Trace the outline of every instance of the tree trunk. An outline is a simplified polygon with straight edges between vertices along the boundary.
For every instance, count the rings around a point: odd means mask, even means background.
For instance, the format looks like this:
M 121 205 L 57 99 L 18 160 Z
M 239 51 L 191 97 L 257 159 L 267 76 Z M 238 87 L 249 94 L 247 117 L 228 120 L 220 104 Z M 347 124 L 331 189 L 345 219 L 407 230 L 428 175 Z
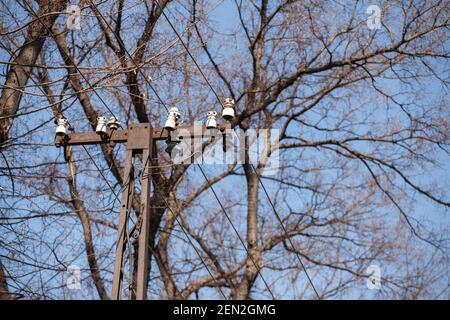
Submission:
M 14 117 L 18 110 L 23 90 L 31 74 L 32 68 L 36 61 L 51 27 L 60 13 L 66 6 L 67 0 L 60 1 L 44 0 L 40 0 L 39 3 L 40 8 L 37 14 L 38 18 L 29 25 L 27 37 L 17 56 L 14 60 L 6 76 L 4 88 L 0 97 L 0 116 L 5 118 L 0 118 L 0 145 L 4 144 L 8 139 L 9 133 L 13 123 Z
M 6 275 L 2 264 L 0 260 L 0 300 L 8 300 L 12 299 L 12 296 L 10 292 L 9 291 L 6 279 Z
M 261 264 L 261 253 L 257 245 L 258 223 L 258 219 L 257 215 L 258 209 L 258 177 L 252 170 L 251 165 L 247 162 L 244 166 L 246 177 L 248 194 L 248 198 L 247 205 L 248 203 L 247 216 L 247 244 L 249 255 L 247 258 L 245 272 L 240 284 L 236 287 L 233 293 L 233 298 L 237 300 L 249 299 L 251 290 L 259 272 L 258 269 Z

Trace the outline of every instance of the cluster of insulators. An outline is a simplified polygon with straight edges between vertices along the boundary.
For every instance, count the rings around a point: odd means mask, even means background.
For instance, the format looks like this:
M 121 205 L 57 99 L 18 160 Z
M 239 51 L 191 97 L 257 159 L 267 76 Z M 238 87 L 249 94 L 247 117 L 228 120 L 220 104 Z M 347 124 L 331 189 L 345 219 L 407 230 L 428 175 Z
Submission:
M 165 123 L 164 128 L 169 131 L 175 130 L 178 126 L 180 122 L 181 116 L 179 109 L 175 107 L 169 109 L 166 122 Z M 233 99 L 227 97 L 222 104 L 222 117 L 227 121 L 231 121 L 235 116 L 235 112 L 234 107 L 235 103 Z M 217 128 L 217 119 L 218 113 L 215 111 L 210 111 L 207 113 L 206 126 L 207 129 L 213 129 Z
M 96 133 L 103 136 L 103 135 L 107 134 L 108 130 L 117 130 L 120 126 L 120 121 L 114 116 L 110 117 L 109 121 L 107 121 L 107 118 L 103 116 L 98 116 L 96 122 Z M 68 119 L 63 116 L 59 116 L 55 121 L 57 125 L 56 130 L 56 135 L 66 135 L 68 130 L 70 126 Z

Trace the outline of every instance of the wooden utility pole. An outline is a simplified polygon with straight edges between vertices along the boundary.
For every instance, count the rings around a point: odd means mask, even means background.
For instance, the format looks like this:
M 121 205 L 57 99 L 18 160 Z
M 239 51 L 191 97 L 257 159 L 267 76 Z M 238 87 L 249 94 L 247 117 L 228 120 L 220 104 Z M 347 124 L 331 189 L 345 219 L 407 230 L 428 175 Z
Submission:
M 128 230 L 128 226 L 131 213 L 134 188 L 134 176 L 133 172 L 135 158 L 141 155 L 143 164 L 143 178 L 141 184 L 141 214 L 140 225 L 135 228 L 135 232 L 139 232 L 135 299 L 145 301 L 147 292 L 149 255 L 149 246 L 151 211 L 150 201 L 151 197 L 151 163 L 150 158 L 155 156 L 155 145 L 158 140 L 171 141 L 171 133 L 165 129 L 155 129 L 148 123 L 132 124 L 127 130 L 112 130 L 108 128 L 107 133 L 100 135 L 95 132 L 56 134 L 54 143 L 58 147 L 112 143 L 126 143 L 126 152 L 121 201 L 113 279 L 111 296 L 113 300 L 120 300 L 126 259 L 126 247 L 132 237 Z M 185 132 L 190 132 L 191 138 L 212 136 L 211 130 L 203 126 L 198 133 L 192 126 L 180 128 Z M 230 125 L 217 126 L 223 137 L 229 133 Z M 132 278 L 127 281 L 132 282 Z

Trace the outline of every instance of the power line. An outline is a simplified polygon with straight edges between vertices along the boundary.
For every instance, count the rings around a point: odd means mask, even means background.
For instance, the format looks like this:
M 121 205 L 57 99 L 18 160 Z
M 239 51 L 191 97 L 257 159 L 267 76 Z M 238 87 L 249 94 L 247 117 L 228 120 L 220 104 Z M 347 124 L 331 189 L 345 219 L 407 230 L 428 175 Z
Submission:
M 155 188 L 155 191 L 160 195 L 164 202 L 167 208 L 173 215 L 175 220 L 191 245 L 200 259 L 202 263 L 213 280 L 216 286 L 225 300 L 228 300 L 226 296 L 223 292 L 221 288 L 218 284 L 216 279 L 212 273 L 209 269 L 206 263 L 197 248 L 192 241 L 187 233 L 178 219 L 177 215 L 174 212 L 170 207 L 167 200 L 157 188 Z M 150 173 L 146 175 L 144 173 L 151 155 L 149 155 L 146 160 L 144 164 L 142 172 L 141 179 L 143 179 L 147 178 L 150 174 Z M 160 166 L 151 166 L 148 168 L 160 168 Z
M 76 69 L 77 71 L 83 78 L 94 93 L 100 100 L 109 112 L 117 119 L 117 118 L 114 112 L 110 109 L 106 103 L 98 93 L 95 88 L 91 85 L 89 81 L 76 64 L 70 55 L 67 55 L 67 56 L 72 64 Z M 105 181 L 113 194 L 118 201 L 120 202 L 120 200 L 112 187 L 109 182 L 104 175 L 87 149 L 84 145 L 82 146 L 94 164 L 97 170 Z M 37 17 L 36 13 L 30 5 L 26 2 L 25 3 L 26 5 L 35 16 Z M 46 28 L 51 35 L 54 36 L 52 31 L 45 25 Z M 75 99 L 71 104 L 69 107 L 77 100 Z M 127 182 L 125 180 L 123 188 L 125 186 Z M 113 162 L 115 161 L 114 157 L 113 159 L 112 158 Z
M 67 56 L 72 64 L 76 69 L 77 71 L 83 78 L 86 82 L 88 86 L 92 89 L 94 93 L 100 100 L 109 112 L 117 119 L 116 115 L 114 113 L 108 106 L 101 96 L 98 93 L 95 89 L 90 83 L 86 77 L 75 63 L 69 53 Z M 36 13 L 30 5 L 25 1 L 24 3 L 26 4 L 26 5 L 35 16 L 38 17 Z M 46 28 L 50 34 L 54 37 L 53 33 L 50 28 L 46 25 L 45 26 Z
M 174 215 L 174 217 L 178 224 L 180 225 L 181 229 L 186 236 L 188 240 L 195 250 L 208 272 L 211 276 L 222 296 L 227 300 L 227 298 L 218 284 L 215 278 L 207 266 L 201 255 L 196 247 L 184 229 L 165 198 L 161 195 L 167 207 Z M 112 110 L 108 106 L 92 85 L 90 84 L 88 80 L 78 67 L 73 60 L 71 56 L 68 56 L 72 64 L 77 70 L 77 71 L 83 78 L 96 95 L 115 118 L 117 118 Z M 107 184 L 113 194 L 118 201 L 120 201 L 117 195 L 108 181 L 85 146 L 81 145 L 86 152 L 96 168 L 96 169 L 101 175 Z M 145 76 L 139 68 L 137 68 L 139 72 L 143 75 L 145 80 L 153 91 L 161 103 L 165 108 L 167 112 L 169 110 L 159 95 Z M 130 53 L 126 50 L 125 46 L 119 37 L 118 38 L 114 31 L 113 32 L 117 39 L 121 44 L 127 54 L 135 65 L 137 67 L 138 67 Z M 111 26 L 107 22 L 105 18 L 99 13 L 100 16 L 110 29 L 112 30 Z M 33 9 L 26 2 L 26 4 L 36 17 L 37 15 Z M 124 183 L 124 185 L 131 182 L 131 173 L 130 171 L 129 181 Z M 130 245 L 129 240 L 129 234 L 127 234 L 128 240 L 128 245 Z M 48 31 L 52 34 L 51 30 L 47 27 Z M 93 4 L 96 9 L 98 11 L 97 7 Z M 178 33 L 177 32 L 177 36 L 180 37 Z M 146 162 L 147 164 L 148 158 Z
M 220 206 L 226 217 L 244 248 L 248 256 L 259 273 L 267 289 L 275 301 L 276 299 L 273 293 L 264 277 L 263 278 L 262 272 L 250 254 L 244 242 L 237 229 L 234 225 L 231 219 L 227 213 L 223 205 L 217 195 L 209 180 L 203 170 L 199 163 L 200 172 L 201 171 L 209 187 L 213 193 Z M 197 248 L 193 245 L 190 239 L 186 233 L 184 229 L 174 213 L 169 206 L 166 200 L 162 194 L 157 190 L 158 194 L 162 197 L 165 203 L 167 208 L 171 211 L 181 228 L 184 233 L 191 243 L 199 256 L 201 258 Z M 143 168 L 145 168 L 150 157 L 150 154 L 146 161 Z M 142 177 L 144 178 L 150 176 L 148 175 Z M 213 278 L 216 284 L 217 286 L 217 281 Z M 213 277 L 209 270 L 208 271 Z M 160 166 L 155 166 L 158 167 Z M 205 265 L 206 268 L 206 264 Z
M 211 90 L 220 104 L 222 106 L 222 102 L 219 96 L 213 87 L 200 66 L 194 57 L 176 29 L 164 11 L 158 0 L 155 1 L 160 9 L 162 14 L 165 18 L 172 29 L 182 44 L 184 48 L 198 69 L 200 73 Z M 232 227 L 246 251 L 248 256 L 256 268 L 258 270 L 265 285 L 274 300 L 276 299 L 274 295 L 263 276 L 261 270 L 257 265 L 254 260 L 249 253 L 248 249 L 245 244 L 227 213 L 225 209 L 217 195 L 214 190 L 209 180 L 205 174 L 200 164 L 199 165 L 200 171 L 204 177 L 218 202 Z
M 196 60 L 191 53 L 189 49 L 174 26 L 171 22 L 167 15 L 165 13 L 162 7 L 159 2 L 159 0 L 155 0 L 155 1 L 160 9 L 163 16 L 164 16 L 171 28 L 174 32 L 188 54 L 193 61 L 196 66 L 204 79 L 218 101 L 221 106 L 222 102 L 219 96 L 213 87 L 208 79 L 200 66 L 197 62 Z
M 114 113 L 108 106 L 88 80 L 75 63 L 70 55 L 67 56 L 70 60 L 72 64 L 77 70 L 77 71 L 83 78 L 86 82 L 87 84 L 93 91 L 107 109 L 109 111 L 110 111 L 113 116 L 117 119 L 116 115 Z M 97 165 L 95 161 L 88 151 L 84 145 L 82 146 L 90 158 L 93 162 L 96 168 L 99 172 L 111 190 L 116 199 L 120 202 L 120 201 L 117 195 L 114 191 L 112 187 L 106 178 Z M 26 5 L 35 16 L 37 17 L 36 13 L 30 5 L 26 2 L 25 3 Z M 52 31 L 46 26 L 47 29 L 49 33 L 53 35 Z M 73 104 L 74 100 L 71 105 Z
M 90 158 L 93 162 L 97 170 L 101 175 L 105 181 L 108 185 L 114 195 L 116 199 L 120 202 L 117 195 L 114 191 L 110 184 L 97 165 L 95 161 L 91 155 L 85 147 L 83 145 L 83 147 Z M 64 110 L 60 110 L 62 111 L 66 111 L 67 110 L 74 104 L 77 99 L 76 98 L 68 105 L 70 106 L 65 107 Z M 39 89 L 45 94 L 45 92 L 39 85 Z M 124 186 L 125 188 L 126 183 L 125 181 L 123 188 Z M 117 158 L 117 154 L 116 152 L 116 156 Z M 113 161 L 114 163 L 114 159 L 113 157 Z M 95 88 L 94 91 L 95 93 Z M 75 95 L 74 93 L 73 95 Z
M 287 239 L 293 250 L 297 258 L 305 273 L 307 278 L 317 297 L 320 301 L 321 298 L 312 281 L 303 262 L 302 261 L 299 254 L 295 248 L 294 244 L 293 244 L 283 223 L 266 189 L 260 176 L 257 172 L 253 164 L 250 165 L 257 176 L 259 181 L 270 204 L 273 210 L 273 211 L 277 218 L 285 234 Z
M 84 149 L 95 166 L 97 170 L 101 175 L 107 184 L 113 194 L 118 201 L 120 202 L 120 200 L 117 195 L 114 191 L 113 187 L 109 184 L 109 182 L 106 178 L 103 173 L 98 166 L 94 159 L 91 155 L 87 149 L 84 145 L 82 145 L 83 149 Z M 126 180 L 125 180 L 122 187 L 123 189 L 125 185 L 127 185 L 125 184 L 130 182 Z
M 132 56 L 126 48 L 125 44 L 123 42 L 110 25 L 98 9 L 94 2 L 91 2 L 93 6 L 96 10 L 98 14 L 98 15 L 103 21 L 114 35 L 116 39 L 119 43 L 121 47 L 129 57 L 135 66 L 137 71 L 141 74 L 153 92 L 156 96 L 167 112 L 169 112 L 168 108 L 151 83 L 147 78 L 133 58 Z
M 164 13 L 158 0 L 154 0 L 160 8 L 163 15 L 177 36 L 186 51 L 191 58 L 198 69 L 200 73 L 221 105 L 222 103 L 217 93 L 212 86 L 202 69 L 193 56 L 187 46 L 184 42 L 174 26 L 171 22 L 167 15 Z M 305 266 L 301 260 L 298 252 L 295 252 L 295 248 L 289 236 L 287 238 L 297 257 L 307 277 L 309 282 L 315 293 L 318 299 L 321 299 L 307 271 Z M 257 175 L 263 189 L 271 205 L 273 210 L 285 233 L 287 237 L 288 235 L 287 231 L 276 210 L 260 177 L 252 164 L 253 169 Z M 202 169 L 200 165 L 199 166 L 200 170 L 210 186 L 216 198 L 220 203 L 219 199 L 212 188 Z M 225 213 L 225 211 L 222 205 L 221 206 Z
M 116 40 L 120 43 L 126 53 L 137 68 L 138 72 L 142 74 L 144 79 L 148 84 L 157 97 L 158 99 L 165 108 L 167 112 L 169 111 L 167 107 L 161 98 L 141 70 L 136 63 L 131 55 L 126 48 L 123 42 L 113 30 L 110 25 L 99 11 L 95 4 L 92 3 L 101 18 L 112 32 L 115 36 Z M 173 212 L 170 208 L 165 198 L 161 195 L 167 207 L 172 213 L 183 231 L 188 239 L 191 243 L 193 246 L 193 244 L 182 226 Z M 216 281 L 212 274 L 207 267 L 196 247 L 194 246 L 195 250 L 201 259 L 205 267 L 207 268 L 208 272 L 214 280 L 217 286 Z M 159 3 L 156 1 L 162 13 L 164 14 L 163 10 Z M 146 161 L 144 167 L 145 168 L 150 157 L 150 154 Z M 219 286 L 218 288 L 226 300 L 226 298 Z M 180 36 L 177 34 L 178 38 Z M 270 288 L 269 289 L 270 292 Z
M 167 208 L 173 215 L 175 220 L 191 245 L 200 259 L 202 263 L 213 280 L 216 286 L 225 300 L 229 300 L 228 299 L 217 282 L 217 280 L 209 269 L 206 263 L 200 253 L 198 249 L 194 244 L 187 233 L 178 219 L 177 215 L 174 212 L 171 208 L 166 199 L 159 190 L 155 188 L 155 191 L 160 195 L 164 202 Z M 141 179 L 143 179 L 147 178 L 150 174 L 144 175 L 145 169 L 149 160 L 151 155 L 149 155 L 146 160 L 144 164 L 142 172 Z M 160 168 L 160 166 L 151 166 L 148 168 Z
M 262 274 L 261 270 L 257 265 L 254 260 L 251 256 L 242 238 L 231 220 L 209 181 L 200 165 L 199 166 L 201 171 L 213 193 L 215 197 L 219 203 L 223 211 L 243 246 L 246 251 L 248 256 L 251 260 L 257 270 L 258 270 L 265 285 L 274 300 L 276 299 L 268 284 L 264 278 Z M 175 28 L 165 13 L 163 9 L 158 0 L 155 0 L 162 14 L 165 18 L 171 27 L 182 44 L 184 48 L 195 64 L 202 76 L 205 80 L 211 90 L 214 94 L 220 104 L 222 105 L 222 101 L 217 93 L 214 89 L 201 68 L 187 47 L 180 35 Z M 99 11 L 99 14 L 104 22 L 108 25 L 111 31 L 112 30 L 111 26 L 107 22 L 101 13 Z M 126 52 L 137 68 L 137 65 L 134 61 L 132 57 L 125 48 Z M 117 40 L 124 44 L 117 35 L 113 32 L 115 35 Z M 144 79 L 151 85 L 147 80 L 144 74 Z M 94 7 L 98 10 L 94 3 Z M 139 69 L 138 69 L 141 73 L 143 72 Z M 146 164 L 148 160 L 147 158 Z
M 245 244 L 237 229 L 234 225 L 231 219 L 227 213 L 223 205 L 218 197 L 209 180 L 203 170 L 199 163 L 200 172 L 201 171 L 209 187 L 212 191 L 221 208 L 232 227 L 234 231 L 238 237 L 246 252 L 248 257 L 249 257 L 253 264 L 260 274 L 263 281 L 266 287 L 274 300 L 276 299 L 267 282 L 264 278 L 262 274 L 261 270 L 256 263 L 249 253 L 248 249 Z M 165 202 L 166 206 L 174 215 L 175 219 L 177 219 L 175 215 L 164 198 L 159 191 L 157 191 L 161 196 Z M 145 168 L 150 157 L 150 154 L 146 161 L 143 168 Z M 141 176 L 144 178 L 148 177 L 151 174 L 143 175 Z M 183 228 L 178 220 L 177 221 L 182 229 L 185 234 L 186 234 Z M 155 166 L 155 168 L 160 168 L 160 166 Z M 194 247 L 196 251 L 198 250 Z
M 207 183 L 209 187 L 213 193 L 221 208 L 232 227 L 234 231 L 238 237 L 246 252 L 248 257 L 249 257 L 255 267 L 258 271 L 266 287 L 274 300 L 276 300 L 276 299 L 273 293 L 268 284 L 264 278 L 262 274 L 261 268 L 258 267 L 258 266 L 249 252 L 248 249 L 243 240 L 226 211 L 224 207 L 216 193 L 208 178 L 204 172 L 201 166 L 199 164 L 199 168 Z
M 221 288 L 218 284 L 217 281 L 212 273 L 207 266 L 196 246 L 193 243 L 189 236 L 180 222 L 177 216 L 170 207 L 166 199 L 165 198 L 158 189 L 155 188 L 155 191 L 160 195 L 164 202 L 169 211 L 170 210 L 179 226 L 190 243 L 194 249 L 201 260 L 203 264 L 212 278 L 216 286 L 221 293 L 225 300 L 229 300 L 228 299 L 223 292 Z M 144 168 L 144 170 L 150 158 L 150 154 L 145 161 Z M 147 178 L 150 174 L 149 173 L 146 177 L 143 173 L 142 177 L 143 179 Z M 150 168 L 160 168 L 163 166 L 152 166 Z M 190 156 L 190 157 L 194 155 L 195 153 Z
M 170 207 L 166 199 L 161 195 L 161 196 L 165 203 L 167 207 L 172 213 L 175 219 L 180 226 L 181 229 L 195 250 L 200 259 L 215 283 L 218 289 L 221 293 L 225 300 L 229 300 L 227 298 L 218 284 L 215 278 L 207 266 L 201 255 L 198 250 L 192 242 L 192 241 L 189 237 L 179 221 L 175 214 Z M 148 84 L 168 113 L 169 110 L 157 92 L 142 72 L 130 54 L 121 40 L 112 29 L 110 25 L 107 22 L 105 18 L 101 14 L 94 3 L 93 4 L 102 19 L 113 32 L 115 34 L 116 38 L 121 44 L 125 51 L 139 71 L 143 76 L 145 80 Z M 144 170 L 146 166 L 150 156 L 146 160 L 144 167 Z M 87 151 L 83 145 L 83 148 Z M 118 196 L 114 194 L 117 197 Z M 98 169 L 97 165 L 96 166 Z
M 220 205 L 224 213 L 247 253 L 247 255 L 259 272 L 264 283 L 271 295 L 273 299 L 276 299 L 268 284 L 264 278 L 260 269 L 250 254 L 242 238 L 231 220 L 217 195 L 200 165 L 198 165 L 209 186 Z M 220 104 L 222 105 L 222 102 L 219 96 L 213 87 L 198 63 L 191 53 L 178 32 L 177 31 L 164 11 L 158 0 L 155 0 L 161 12 L 171 27 L 182 44 L 184 48 L 198 69 L 202 76 Z M 142 74 L 144 79 L 150 87 L 166 110 L 168 113 L 168 109 L 167 107 L 151 84 L 136 63 L 131 55 L 126 48 L 123 42 L 114 31 L 110 25 L 99 11 L 96 5 L 92 3 L 101 18 L 115 36 L 116 40 L 120 43 L 126 53 L 137 68 L 138 72 Z M 172 213 L 183 231 L 191 243 L 193 245 L 190 239 L 181 225 L 173 212 L 170 208 L 165 198 L 162 197 L 167 207 Z M 214 277 L 207 267 L 200 255 L 195 246 L 194 247 L 195 249 L 208 271 L 215 281 Z M 146 160 L 145 167 L 150 157 L 150 155 Z
M 167 201 L 163 195 L 158 191 L 159 194 L 162 198 L 165 203 L 165 204 L 169 211 L 173 214 L 174 218 L 180 227 L 182 231 L 195 251 L 199 257 L 202 263 L 213 280 L 216 286 L 225 300 L 229 300 L 228 299 L 223 292 L 221 287 L 218 284 L 216 279 L 212 273 L 209 269 L 206 263 L 200 253 L 198 249 L 194 244 L 187 233 L 178 219 L 176 215 L 170 207 Z

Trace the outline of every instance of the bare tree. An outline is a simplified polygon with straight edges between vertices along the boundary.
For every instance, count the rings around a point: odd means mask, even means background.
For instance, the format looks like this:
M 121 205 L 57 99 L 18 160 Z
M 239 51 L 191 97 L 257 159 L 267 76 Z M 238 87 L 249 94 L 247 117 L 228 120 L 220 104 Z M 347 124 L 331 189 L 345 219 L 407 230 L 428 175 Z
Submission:
M 248 152 L 244 162 L 218 165 L 174 164 L 161 144 L 151 159 L 153 188 L 149 280 L 149 298 L 158 299 L 232 298 L 336 299 L 350 297 L 412 299 L 448 299 L 448 183 L 444 177 L 449 155 L 448 66 L 448 1 L 386 1 L 378 7 L 381 16 L 368 13 L 369 4 L 362 1 L 279 0 L 235 1 L 95 1 L 80 1 L 80 29 L 67 27 L 66 1 L 40 1 L 38 10 L 30 0 L 15 5 L 12 13 L 6 0 L 1 3 L 1 62 L 6 71 L 1 74 L 0 125 L 1 135 L 0 298 L 20 297 L 46 299 L 94 298 L 109 299 L 118 219 L 118 195 L 130 178 L 123 175 L 123 147 L 109 144 L 64 150 L 53 147 L 54 118 L 65 115 L 77 132 L 94 130 L 97 116 L 114 112 L 125 127 L 134 122 L 149 122 L 156 127 L 163 126 L 167 106 L 180 106 L 184 122 L 192 124 L 212 109 L 220 110 L 219 100 L 229 97 L 236 101 L 236 116 L 231 125 L 235 130 L 274 129 L 264 142 L 266 155 L 251 163 Z M 382 288 L 374 293 L 366 288 L 367 268 L 373 264 L 382 268 Z M 132 239 L 141 217 L 140 184 L 133 186 L 133 224 L 128 232 Z M 82 289 L 74 292 L 66 287 L 67 271 L 72 264 L 81 267 Z M 123 294 L 134 298 L 136 243 L 127 247 L 130 291 Z M 145 159 L 135 165 L 134 175 L 140 180 Z M 269 170 L 276 154 L 280 161 L 274 173 Z M 204 153 L 212 148 L 207 142 Z
M 27 34 L 23 43 L 20 47 L 14 50 L 18 54 L 11 57 L 12 62 L 6 75 L 0 100 L 1 111 L 0 113 L 2 117 L 0 126 L 1 130 L 0 135 L 0 144 L 4 144 L 7 141 L 9 132 L 11 128 L 14 116 L 17 112 L 19 107 L 23 89 L 28 81 L 32 69 L 35 64 L 44 44 L 50 28 L 53 24 L 61 11 L 65 9 L 67 1 L 55 1 L 43 0 L 39 2 L 39 11 L 36 16 L 28 23 L 27 30 Z M 12 35 L 19 29 L 6 32 Z M 21 26 L 21 29 L 26 27 Z

